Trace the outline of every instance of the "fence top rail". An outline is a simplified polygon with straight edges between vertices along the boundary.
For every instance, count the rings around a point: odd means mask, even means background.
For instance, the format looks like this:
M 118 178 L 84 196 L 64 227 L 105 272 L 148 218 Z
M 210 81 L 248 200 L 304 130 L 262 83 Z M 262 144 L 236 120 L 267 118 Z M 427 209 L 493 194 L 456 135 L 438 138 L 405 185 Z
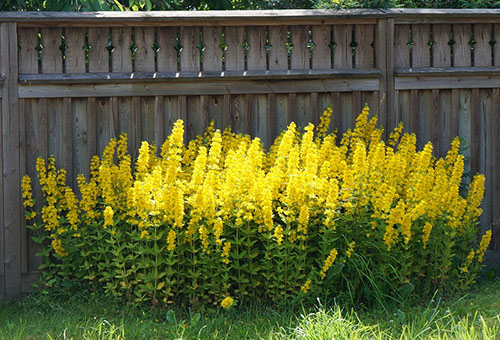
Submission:
M 205 11 L 161 11 L 139 12 L 116 12 L 112 11 L 102 12 L 0 12 L 0 22 L 16 22 L 23 26 L 43 25 L 57 23 L 63 23 L 69 25 L 83 24 L 88 25 L 97 24 L 120 25 L 190 25 L 194 24 L 205 25 L 229 24 L 234 25 L 279 25 L 291 23 L 299 24 L 313 22 L 317 23 L 337 21 L 343 19 L 354 20 L 359 19 L 363 20 L 380 18 L 384 16 L 384 11 L 377 9 L 327 10 L 313 9 L 315 10 L 269 10 Z
M 0 12 L 0 22 L 17 22 L 19 26 L 156 26 L 235 25 L 249 26 L 254 25 L 319 24 L 366 23 L 373 23 L 376 19 L 387 18 L 394 18 L 396 23 L 468 22 L 481 21 L 496 22 L 500 17 L 500 9 L 394 9 L 361 9 L 339 10 L 318 9 L 304 10 L 249 10 L 227 11 L 162 11 L 140 12 L 6 12 Z

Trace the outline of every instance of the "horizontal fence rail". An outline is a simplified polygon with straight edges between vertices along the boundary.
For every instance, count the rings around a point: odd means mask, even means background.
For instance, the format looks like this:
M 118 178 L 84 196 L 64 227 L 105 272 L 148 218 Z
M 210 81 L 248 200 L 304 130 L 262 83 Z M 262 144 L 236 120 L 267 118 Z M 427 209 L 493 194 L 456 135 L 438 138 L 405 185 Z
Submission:
M 318 10 L 162 12 L 104 12 L 94 13 L 0 12 L 0 91 L 1 129 L 0 166 L 4 174 L 0 179 L 0 295 L 15 296 L 28 291 L 37 278 L 40 261 L 35 255 L 38 250 L 25 226 L 20 197 L 20 179 L 25 174 L 35 177 L 35 158 L 55 155 L 58 166 L 67 169 L 69 184 L 74 185 L 77 173 L 88 175 L 91 156 L 101 153 L 111 138 L 125 131 L 129 137 L 129 152 L 135 154 L 143 139 L 161 145 L 178 118 L 186 122 L 186 142 L 202 132 L 212 120 L 220 130 L 230 126 L 234 131 L 260 137 L 266 147 L 292 121 L 303 127 L 310 122 L 317 124 L 321 113 L 328 105 L 334 106 L 333 124 L 341 133 L 352 127 L 364 104 L 368 104 L 384 128 L 392 129 L 402 120 L 407 131 L 417 133 L 419 148 L 432 141 L 436 157 L 444 155 L 454 137 L 459 135 L 465 142 L 466 172 L 472 174 L 479 172 L 486 174 L 486 190 L 480 232 L 493 225 L 495 250 L 500 246 L 500 231 L 496 226 L 500 216 L 500 71 L 500 10 L 376 10 Z M 35 184 L 35 198 L 41 198 L 41 189 Z

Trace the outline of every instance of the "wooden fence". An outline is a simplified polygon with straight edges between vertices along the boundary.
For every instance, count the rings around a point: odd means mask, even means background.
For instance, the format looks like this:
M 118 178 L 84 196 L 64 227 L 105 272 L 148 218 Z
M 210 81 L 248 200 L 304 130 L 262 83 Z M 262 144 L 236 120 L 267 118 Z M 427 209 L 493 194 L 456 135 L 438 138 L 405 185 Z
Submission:
M 202 132 L 212 119 L 218 129 L 231 125 L 233 130 L 261 137 L 266 145 L 292 120 L 303 126 L 308 122 L 317 123 L 322 110 L 331 103 L 334 109 L 333 124 L 343 131 L 353 126 L 353 121 L 366 102 L 380 118 L 381 124 L 389 130 L 402 120 L 408 130 L 417 133 L 420 147 L 430 140 L 434 143 L 436 155 L 443 155 L 455 135 L 463 137 L 470 148 L 466 150 L 468 171 L 485 173 L 487 179 L 482 231 L 498 220 L 500 201 L 500 75 L 500 10 L 357 10 L 340 12 L 318 10 L 108 13 L 0 13 L 1 130 L 0 163 L 3 173 L 0 182 L 0 295 L 15 296 L 31 289 L 40 261 L 35 255 L 37 249 L 25 228 L 20 198 L 20 179 L 25 173 L 35 177 L 35 157 L 55 154 L 57 165 L 66 168 L 71 182 L 80 173 L 88 174 L 91 155 L 100 154 L 111 137 L 128 132 L 131 153 L 135 153 L 142 139 L 161 144 L 179 117 L 187 123 L 187 140 Z M 498 249 L 500 237 L 497 229 L 494 238 Z M 34 192 L 40 197 L 38 186 Z

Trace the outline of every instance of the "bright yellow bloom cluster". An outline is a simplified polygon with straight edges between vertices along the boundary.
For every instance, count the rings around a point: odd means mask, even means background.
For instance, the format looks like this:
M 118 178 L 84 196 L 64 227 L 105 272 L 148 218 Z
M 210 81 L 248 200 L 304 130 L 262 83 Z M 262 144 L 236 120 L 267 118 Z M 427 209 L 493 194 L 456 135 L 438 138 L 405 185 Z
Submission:
M 482 236 L 480 243 L 479 248 L 476 252 L 477 257 L 479 262 L 481 263 L 483 260 L 484 255 L 490 243 L 492 235 L 492 231 L 490 230 L 489 230 Z
M 229 308 L 233 305 L 234 301 L 232 297 L 229 296 L 225 298 L 221 301 L 221 307 L 225 308 L 223 309 L 227 309 Z
M 480 214 L 484 188 L 484 176 L 476 174 L 465 195 L 462 184 L 464 157 L 459 154 L 460 140 L 455 138 L 445 158 L 435 159 L 431 142 L 418 151 L 416 135 L 404 133 L 402 123 L 391 132 L 388 143 L 382 139 L 383 130 L 376 127 L 377 120 L 366 106 L 356 120 L 354 130 L 348 130 L 338 142 L 335 133 L 328 133 L 332 108 L 325 111 L 317 128 L 310 124 L 302 128 L 291 122 L 267 152 L 259 139 L 235 134 L 228 130 L 221 132 L 210 127 L 205 134 L 184 145 L 184 124 L 180 120 L 175 123 L 170 135 L 161 147 L 145 141 L 141 144 L 135 164 L 129 154 L 126 135 L 110 141 L 101 158 L 95 156 L 90 163 L 90 177 L 77 176 L 80 198 L 65 184 L 65 170 L 56 170 L 54 158 L 37 160 L 37 170 L 45 201 L 41 213 L 44 228 L 50 232 L 53 250 L 61 256 L 66 256 L 75 236 L 79 235 L 79 244 L 90 243 L 89 248 L 99 238 L 110 248 L 122 246 L 113 253 L 123 257 L 121 264 L 109 269 L 114 274 L 98 278 L 114 289 L 123 289 L 122 295 L 158 301 L 155 289 L 161 290 L 166 302 L 179 295 L 194 302 L 207 301 L 216 305 L 222 295 L 248 296 L 251 284 L 266 287 L 263 296 L 275 299 L 279 296 L 322 289 L 322 281 L 339 256 L 343 266 L 352 266 L 375 251 L 383 253 L 376 260 L 406 257 L 422 262 L 442 263 L 445 270 L 464 268 L 470 273 L 475 256 L 481 261 L 491 238 L 491 232 L 485 234 L 472 258 L 466 256 L 474 241 L 470 239 Z M 414 269 L 396 262 L 385 264 L 399 269 L 404 279 L 442 281 L 442 277 L 431 277 L 421 263 Z M 462 262 L 450 264 L 448 259 L 435 259 L 442 250 L 435 248 L 442 243 L 447 244 Z M 27 209 L 34 206 L 30 181 L 27 177 L 22 180 L 23 198 Z M 83 261 L 93 281 L 103 263 L 89 263 L 91 256 Z M 105 241 L 111 235 L 120 241 Z M 448 234 L 450 239 L 433 241 Z M 219 282 L 212 277 L 223 278 L 226 282 Z M 141 257 L 136 256 L 137 249 L 141 249 Z M 154 281 L 145 282 L 156 274 Z M 280 293 L 281 286 L 288 291 Z
M 113 209 L 109 206 L 106 206 L 105 210 L 104 208 L 104 222 L 103 227 L 112 226 L 113 224 L 113 219 L 114 213 Z
M 331 267 L 335 261 L 337 257 L 338 253 L 338 251 L 334 248 L 330 253 L 326 260 L 325 261 L 322 269 L 320 273 L 322 279 L 326 277 L 326 273 Z

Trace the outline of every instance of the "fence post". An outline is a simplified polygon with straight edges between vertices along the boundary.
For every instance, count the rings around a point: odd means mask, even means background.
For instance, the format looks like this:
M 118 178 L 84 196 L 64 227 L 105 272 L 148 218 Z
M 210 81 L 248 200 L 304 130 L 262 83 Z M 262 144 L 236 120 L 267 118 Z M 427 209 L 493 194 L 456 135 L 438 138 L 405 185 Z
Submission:
M 4 254 L 4 292 L 7 297 L 13 297 L 21 295 L 21 210 L 20 183 L 20 136 L 19 129 L 20 125 L 18 111 L 18 53 L 17 26 L 15 22 L 0 23 L 0 39 L 2 46 L 0 53 L 0 74 L 4 78 L 2 86 L 1 122 L 2 140 L 1 150 L 2 174 L 2 191 L 0 192 L 3 212 Z
M 377 19 L 376 48 L 376 68 L 380 70 L 382 74 L 380 79 L 379 90 L 379 113 L 380 123 L 387 135 L 388 129 L 391 125 L 389 123 L 394 116 L 394 97 L 395 99 L 394 90 L 394 19 L 392 18 Z

